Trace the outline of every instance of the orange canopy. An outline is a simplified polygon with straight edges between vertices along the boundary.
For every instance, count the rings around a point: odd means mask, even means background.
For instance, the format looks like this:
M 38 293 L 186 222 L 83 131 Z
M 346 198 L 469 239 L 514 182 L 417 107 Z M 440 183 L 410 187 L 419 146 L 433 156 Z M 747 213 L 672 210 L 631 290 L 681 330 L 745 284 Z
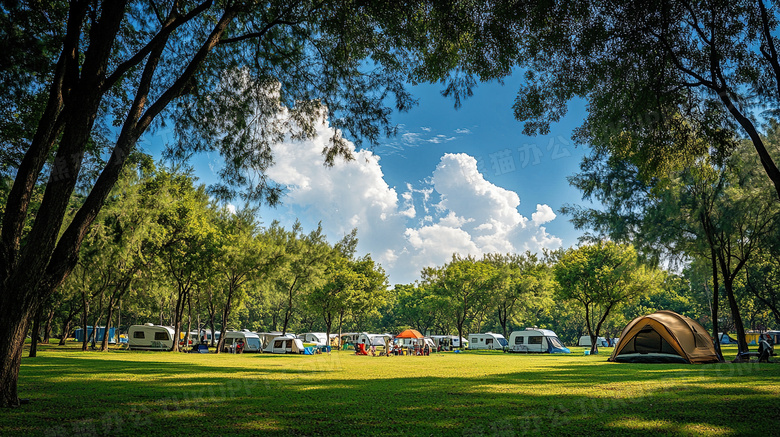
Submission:
M 412 329 L 407 329 L 395 337 L 398 338 L 404 338 L 419 339 L 423 339 L 424 337 L 419 331 Z

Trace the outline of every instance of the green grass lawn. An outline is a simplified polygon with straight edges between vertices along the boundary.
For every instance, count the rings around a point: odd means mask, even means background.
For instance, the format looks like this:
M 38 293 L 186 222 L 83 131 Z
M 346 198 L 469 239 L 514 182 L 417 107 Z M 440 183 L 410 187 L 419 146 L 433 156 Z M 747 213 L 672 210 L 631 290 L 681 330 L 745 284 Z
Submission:
M 493 352 L 438 353 L 427 357 L 366 357 L 344 352 L 312 356 L 197 354 L 113 351 L 108 353 L 82 352 L 73 347 L 41 346 L 38 357 L 22 359 L 19 394 L 31 402 L 17 409 L 0 411 L 0 435 L 269 435 L 536 435 L 625 435 L 629 434 L 716 435 L 780 434 L 780 364 L 650 365 L 607 363 L 611 349 L 603 349 L 600 355 L 584 357 L 582 348 L 574 348 L 571 355 L 524 355 Z M 737 351 L 726 347 L 727 360 Z M 759 420 L 770 428 L 758 429 Z

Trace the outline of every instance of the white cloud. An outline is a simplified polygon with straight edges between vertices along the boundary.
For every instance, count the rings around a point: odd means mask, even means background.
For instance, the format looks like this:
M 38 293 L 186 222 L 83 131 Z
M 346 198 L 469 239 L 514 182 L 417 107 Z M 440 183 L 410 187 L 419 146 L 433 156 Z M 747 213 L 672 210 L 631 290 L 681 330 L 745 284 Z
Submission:
M 535 225 L 539 226 L 540 225 L 551 221 L 555 219 L 556 215 L 550 207 L 546 205 L 537 204 L 537 211 L 532 214 L 532 219 Z
M 455 130 L 455 133 L 460 134 L 470 134 L 472 133 L 470 129 L 466 128 L 459 128 Z
M 538 204 L 531 220 L 519 213 L 520 199 L 516 193 L 497 186 L 486 180 L 477 168 L 477 161 L 467 154 L 445 154 L 429 178 L 417 186 L 407 183 L 404 192 L 400 194 L 385 182 L 379 157 L 367 150 L 353 151 L 356 159 L 348 162 L 337 161 L 333 168 L 324 167 L 321 153 L 333 131 L 326 122 L 318 127 L 317 137 L 310 140 L 289 140 L 274 147 L 274 166 L 267 171 L 270 178 L 289 187 L 283 202 L 290 210 L 285 224 L 289 225 L 297 217 L 310 229 L 320 220 L 326 233 L 334 242 L 357 226 L 360 254 L 369 253 L 390 273 L 391 283 L 408 283 L 418 279 L 422 267 L 445 264 L 454 253 L 479 256 L 492 252 L 507 253 L 560 247 L 561 240 L 547 233 L 541 225 L 556 218 L 550 206 Z M 418 209 L 424 212 L 418 217 Z
M 439 134 L 426 140 L 427 141 L 436 144 L 438 144 L 451 141 L 457 139 L 454 137 L 448 137 L 444 135 Z

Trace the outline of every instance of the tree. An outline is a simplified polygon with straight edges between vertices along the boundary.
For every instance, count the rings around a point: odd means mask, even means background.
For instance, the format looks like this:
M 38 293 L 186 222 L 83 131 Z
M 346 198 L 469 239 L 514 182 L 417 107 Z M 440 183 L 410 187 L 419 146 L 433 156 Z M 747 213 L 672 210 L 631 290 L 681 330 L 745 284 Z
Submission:
M 493 301 L 491 305 L 496 307 L 496 315 L 504 336 L 509 337 L 509 325 L 523 309 L 532 312 L 544 304 L 545 298 L 551 290 L 547 266 L 539 260 L 538 255 L 528 252 L 524 254 L 501 255 L 493 254 L 488 254 L 482 259 L 493 266 L 495 274 L 490 281 L 490 290 L 493 295 Z
M 281 248 L 275 247 L 271 241 L 262 235 L 254 217 L 254 212 L 250 209 L 245 209 L 232 213 L 226 209 L 222 209 L 218 216 L 218 233 L 220 240 L 214 267 L 214 273 L 220 277 L 216 284 L 222 291 L 223 306 L 222 317 L 222 333 L 227 332 L 228 322 L 232 308 L 242 299 L 247 285 L 253 282 L 259 283 L 281 256 Z M 221 350 L 224 343 L 224 336 L 222 336 L 217 346 L 217 354 Z
M 331 250 L 326 241 L 321 226 L 307 235 L 302 233 L 302 226 L 297 221 L 290 232 L 286 231 L 274 223 L 269 231 L 273 242 L 283 248 L 283 257 L 275 272 L 272 282 L 273 287 L 284 297 L 284 312 L 282 328 L 282 332 L 286 333 L 294 313 L 299 304 L 305 302 L 307 294 L 321 285 L 324 281 L 324 276 Z
M 555 278 L 559 285 L 557 292 L 558 297 L 564 300 L 572 300 L 577 302 L 585 312 L 585 321 L 588 334 L 591 339 L 591 352 L 596 352 L 599 333 L 603 324 L 613 310 L 643 294 L 652 294 L 658 290 L 662 278 L 660 272 L 640 264 L 635 249 L 629 245 L 621 245 L 611 242 L 600 242 L 567 250 L 554 267 Z
M 326 110 L 337 132 L 325 157 L 330 163 L 338 155 L 347 155 L 343 134 L 374 141 L 382 131 L 392 133 L 386 99 L 394 95 L 397 109 L 407 109 L 413 102 L 404 89 L 405 76 L 414 60 L 395 44 L 415 41 L 416 37 L 404 31 L 417 29 L 402 17 L 411 17 L 413 24 L 422 24 L 410 6 L 347 1 L 274 1 L 261 4 L 239 1 L 167 2 L 122 0 L 96 1 L 79 0 L 66 3 L 12 2 L 1 8 L 0 19 L 13 38 L 4 39 L 0 101 L 5 109 L 2 119 L 2 175 L 12 175 L 13 183 L 4 198 L 0 250 L 0 388 L 0 406 L 18 406 L 17 383 L 22 347 L 29 319 L 76 265 L 81 244 L 142 135 L 171 121 L 176 138 L 168 155 L 185 158 L 191 151 L 218 150 L 227 160 L 222 174 L 227 182 L 214 192 L 220 195 L 230 195 L 235 184 L 248 183 L 247 197 L 277 201 L 279 190 L 262 173 L 272 160 L 272 143 L 292 128 L 295 136 L 310 136 Z M 71 220 L 64 220 L 71 195 L 77 187 L 84 188 L 84 201 Z M 33 208 L 35 195 L 45 185 L 40 208 Z M 247 170 L 260 177 L 250 183 Z
M 774 112 L 780 99 L 780 59 L 778 55 L 780 10 L 764 1 L 715 1 L 666 0 L 640 2 L 507 2 L 486 9 L 481 3 L 449 2 L 443 7 L 448 13 L 431 14 L 431 18 L 450 31 L 438 34 L 441 43 L 433 47 L 454 47 L 431 52 L 430 56 L 448 67 L 430 70 L 433 75 L 448 76 L 448 93 L 457 97 L 471 94 L 477 78 L 506 77 L 516 65 L 524 69 L 524 81 L 514 104 L 514 116 L 525 123 L 525 134 L 548 133 L 550 124 L 565 116 L 569 102 L 577 97 L 586 100 L 589 114 L 575 136 L 580 142 L 606 148 L 612 155 L 641 154 L 641 171 L 651 174 L 682 157 L 707 155 L 709 146 L 679 139 L 699 135 L 702 129 L 726 138 L 738 129 L 748 137 L 763 171 L 780 197 L 780 170 L 762 135 L 759 114 L 764 108 Z M 622 135 L 626 132 L 639 134 L 642 140 Z M 690 117 L 703 121 L 691 128 Z M 728 145 L 719 141 L 711 146 L 720 147 Z
M 154 236 L 159 267 L 167 281 L 172 281 L 174 294 L 173 300 L 175 304 L 172 323 L 174 331 L 174 340 L 173 351 L 179 351 L 179 340 L 185 308 L 190 300 L 191 294 L 197 287 L 198 283 L 205 277 L 204 270 L 216 253 L 215 243 L 217 232 L 213 225 L 213 214 L 204 186 L 194 188 L 191 179 L 188 175 L 161 171 L 154 183 L 148 184 L 150 191 L 153 186 L 160 185 L 165 187 L 165 191 L 156 189 L 145 199 L 144 206 L 156 212 L 155 217 L 160 233 Z M 189 338 L 189 329 L 185 338 Z
M 347 235 L 331 249 L 324 275 L 325 279 L 322 285 L 311 291 L 307 297 L 310 310 L 321 317 L 325 325 L 326 337 L 329 343 L 334 321 L 338 321 L 340 331 L 345 316 L 349 311 L 353 314 L 364 313 L 378 316 L 376 309 L 383 305 L 387 294 L 387 280 L 384 271 L 376 265 L 369 255 L 355 260 L 354 255 L 357 244 L 357 229 L 353 229 L 351 233 Z
M 396 322 L 399 328 L 404 327 L 410 327 L 424 333 L 439 327 L 445 316 L 443 309 L 446 307 L 443 297 L 436 294 L 432 285 L 428 284 L 396 284 L 393 291 L 396 298 L 394 314 Z
M 436 294 L 444 298 L 447 305 L 447 313 L 454 321 L 460 338 L 464 336 L 464 328 L 470 324 L 478 313 L 486 308 L 489 298 L 488 288 L 490 279 L 494 273 L 494 269 L 489 263 L 478 261 L 472 257 L 461 258 L 457 255 L 453 255 L 452 260 L 441 268 L 427 267 L 421 271 L 423 284 L 432 286 Z

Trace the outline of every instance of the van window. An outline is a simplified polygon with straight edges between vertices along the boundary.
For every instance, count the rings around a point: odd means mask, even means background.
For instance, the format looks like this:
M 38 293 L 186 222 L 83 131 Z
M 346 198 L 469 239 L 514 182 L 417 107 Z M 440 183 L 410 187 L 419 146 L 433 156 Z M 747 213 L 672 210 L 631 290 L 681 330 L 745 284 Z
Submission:
M 524 344 L 524 337 L 522 336 L 517 336 L 515 339 L 515 344 Z
M 491 344 L 493 343 L 493 339 L 486 339 L 485 342 L 487 344 Z
M 140 339 L 144 339 L 145 337 L 144 332 L 142 331 L 135 331 L 133 334 L 133 338 Z
M 274 348 L 282 348 L 283 346 L 283 341 L 279 340 L 275 340 L 277 341 L 274 341 Z
M 155 340 L 165 341 L 169 340 L 169 337 L 167 332 L 155 332 Z
M 542 343 L 543 337 L 541 336 L 531 336 L 530 335 L 528 344 L 537 344 L 541 345 Z

